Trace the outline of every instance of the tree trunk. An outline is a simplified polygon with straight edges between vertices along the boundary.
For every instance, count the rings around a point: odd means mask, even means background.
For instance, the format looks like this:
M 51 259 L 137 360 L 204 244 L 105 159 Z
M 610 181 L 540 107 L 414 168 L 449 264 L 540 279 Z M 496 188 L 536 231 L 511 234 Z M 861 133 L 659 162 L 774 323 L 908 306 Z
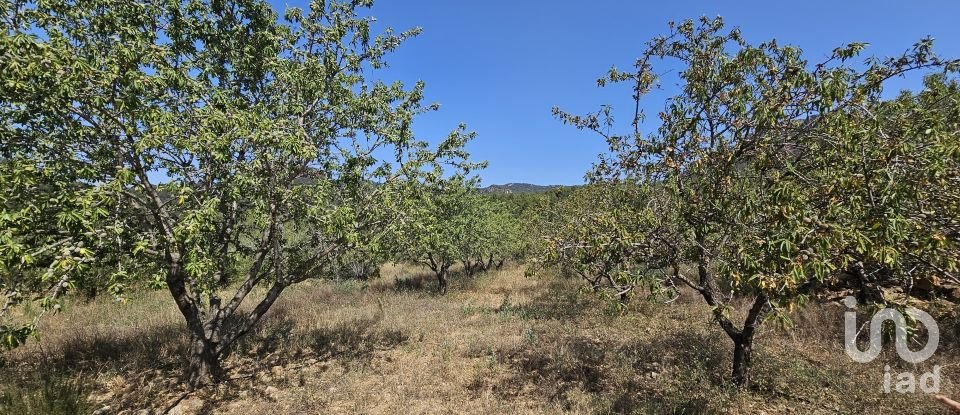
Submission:
M 763 315 L 766 311 L 768 297 L 764 295 L 758 295 L 747 315 L 742 329 L 738 330 L 729 318 L 719 311 L 715 311 L 714 318 L 724 331 L 734 341 L 734 357 L 732 373 L 732 382 L 739 387 L 744 387 L 749 385 L 754 335 Z M 709 267 L 711 260 L 705 239 L 701 230 L 695 230 L 695 236 L 699 249 L 697 261 L 697 272 L 699 279 L 699 286 L 686 280 L 683 281 L 699 292 L 706 302 L 716 310 L 721 310 L 722 304 L 714 297 L 715 285 Z
M 98 296 L 99 292 L 97 284 L 91 284 L 91 285 L 82 290 L 84 297 L 85 302 L 91 302 L 95 300 Z
M 740 387 L 744 387 L 749 386 L 750 379 L 751 361 L 754 336 L 761 321 L 761 317 L 765 313 L 768 300 L 766 296 L 761 295 L 756 297 L 753 304 L 746 317 L 743 328 L 739 333 L 730 335 L 734 343 L 734 355 L 732 376 L 734 384 Z
M 734 384 L 740 387 L 748 386 L 750 381 L 750 376 L 753 336 L 746 337 L 741 335 L 739 339 L 734 339 L 734 354 L 732 374 L 732 379 Z
M 447 293 L 447 280 L 446 276 L 447 272 L 447 268 L 442 266 L 436 274 L 438 279 L 438 290 L 439 294 L 444 295 Z
M 195 389 L 216 383 L 222 378 L 222 369 L 220 365 L 219 356 L 216 349 L 216 344 L 194 334 L 191 343 L 188 359 L 188 384 L 191 389 Z
M 866 272 L 862 261 L 856 261 L 851 266 L 851 272 L 857 277 L 858 283 L 857 299 L 860 304 L 869 304 L 884 303 L 883 294 L 874 278 L 870 277 Z
M 265 274 L 257 274 L 262 257 L 256 261 L 248 279 L 241 285 L 228 303 L 222 306 L 219 297 L 210 296 L 207 309 L 202 311 L 200 298 L 186 289 L 186 278 L 180 266 L 179 254 L 170 254 L 171 265 L 167 275 L 167 286 L 187 324 L 191 337 L 187 360 L 186 380 L 191 389 L 195 389 L 216 383 L 223 378 L 223 371 L 219 359 L 228 353 L 231 345 L 258 323 L 289 283 L 278 281 L 274 283 L 264 296 L 250 312 L 242 313 L 243 317 L 237 325 L 225 325 L 229 318 L 236 315 L 242 302 Z

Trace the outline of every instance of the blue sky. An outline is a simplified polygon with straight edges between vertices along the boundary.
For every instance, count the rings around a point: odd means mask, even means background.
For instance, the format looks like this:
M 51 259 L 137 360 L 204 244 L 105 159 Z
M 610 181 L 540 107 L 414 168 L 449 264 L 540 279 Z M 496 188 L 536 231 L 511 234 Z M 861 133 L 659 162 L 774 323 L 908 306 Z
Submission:
M 471 1 L 439 0 L 379 0 L 368 14 L 376 16 L 381 29 L 388 26 L 399 30 L 420 26 L 424 34 L 407 42 L 388 59 L 391 67 L 379 74 L 384 80 L 425 81 L 427 100 L 441 103 L 441 111 L 420 117 L 414 129 L 419 136 L 435 141 L 464 121 L 479 136 L 468 148 L 475 158 L 490 161 L 482 175 L 484 184 L 523 182 L 539 184 L 578 184 L 605 145 L 599 137 L 562 125 L 550 115 L 552 106 L 579 113 L 596 110 L 603 103 L 624 109 L 629 99 L 629 90 L 596 87 L 595 80 L 612 66 L 629 67 L 651 37 L 666 33 L 668 20 L 721 15 L 730 26 L 738 26 L 751 43 L 772 39 L 802 47 L 809 59 L 816 62 L 842 43 L 861 41 L 872 43 L 866 54 L 884 56 L 901 53 L 927 34 L 937 39 L 937 52 L 950 57 L 960 57 L 960 1 L 873 1 L 857 0 L 809 1 L 698 1 L 676 0 L 648 2 L 635 1 L 501 0 Z M 663 93 L 644 103 L 649 113 L 663 108 Z M 305 7 L 306 1 L 273 1 L 279 12 L 286 5 Z M 900 81 L 896 88 L 916 88 L 916 81 Z

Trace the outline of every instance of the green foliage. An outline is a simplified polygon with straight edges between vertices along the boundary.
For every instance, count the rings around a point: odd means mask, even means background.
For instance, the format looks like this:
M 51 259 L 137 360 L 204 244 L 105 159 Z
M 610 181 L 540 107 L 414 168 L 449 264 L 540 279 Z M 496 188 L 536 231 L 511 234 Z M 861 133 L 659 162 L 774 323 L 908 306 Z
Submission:
M 499 266 L 509 259 L 518 259 L 523 253 L 526 239 L 518 216 L 511 212 L 507 204 L 498 199 L 478 194 L 475 178 L 467 178 L 462 175 L 455 175 L 447 177 L 438 176 L 431 180 L 415 205 L 410 207 L 410 219 L 394 229 L 392 241 L 397 259 L 426 265 L 437 275 L 441 293 L 444 289 L 446 277 L 451 267 L 460 261 L 468 274 Z
M 654 217 L 649 205 L 657 200 L 650 188 L 624 184 L 595 183 L 543 201 L 533 226 L 539 233 L 536 259 L 532 272 L 547 267 L 558 267 L 562 274 L 575 275 L 583 279 L 593 291 L 625 302 L 638 286 L 647 285 L 653 297 L 663 292 L 661 282 L 668 264 L 658 257 L 656 250 L 663 248 L 662 244 L 647 242 L 644 238 L 657 240 L 668 237 L 665 217 Z
M 473 220 L 471 203 L 475 198 L 475 179 L 467 179 L 459 174 L 446 178 L 439 176 L 434 178 L 424 192 L 420 193 L 416 206 L 412 206 L 409 219 L 393 228 L 392 241 L 396 258 L 428 266 L 437 275 L 440 291 L 445 293 L 447 272 L 454 263 L 466 254 L 468 240 L 472 240 Z
M 932 53 L 932 41 L 925 38 L 904 55 L 888 59 L 868 59 L 863 69 L 845 63 L 859 54 L 866 44 L 856 43 L 837 49 L 827 61 L 813 64 L 803 58 L 800 49 L 771 41 L 752 46 L 735 30 L 725 30 L 721 18 L 673 23 L 669 35 L 652 40 L 632 71 L 611 70 L 598 84 L 630 82 L 638 108 L 626 133 L 615 135 L 611 107 L 583 116 L 554 111 L 563 122 L 601 134 L 611 147 L 589 177 L 596 182 L 627 183 L 652 190 L 652 201 L 632 215 L 642 218 L 625 243 L 595 242 L 588 245 L 614 258 L 624 254 L 623 246 L 645 246 L 641 254 L 627 253 L 629 259 L 669 266 L 669 280 L 681 281 L 698 291 L 714 310 L 714 317 L 735 343 L 734 380 L 745 384 L 753 335 L 761 319 L 802 304 L 811 288 L 855 264 L 861 274 L 883 272 L 892 278 L 914 280 L 914 274 L 933 273 L 951 278 L 956 266 L 956 200 L 948 184 L 957 181 L 956 81 L 948 80 L 958 69 L 957 61 L 945 60 Z M 644 117 L 638 101 L 658 85 L 658 64 L 681 64 L 679 91 L 658 115 L 659 127 L 654 134 L 643 135 Z M 884 103 L 882 96 L 884 81 L 906 73 L 933 70 L 941 73 L 928 79 L 925 92 Z M 722 285 L 733 294 L 753 299 L 744 324 L 738 328 L 729 318 L 731 307 L 719 294 Z M 599 232 L 614 235 L 618 233 L 602 222 L 593 225 Z M 613 217 L 623 208 L 614 204 Z
M 523 233 L 523 228 L 518 215 L 512 211 L 507 203 L 494 198 L 475 196 L 472 202 L 470 215 L 475 218 L 467 224 L 470 228 L 461 253 L 463 259 L 468 261 L 472 257 L 476 266 L 483 270 L 487 270 L 494 265 L 500 265 L 507 260 L 517 260 L 521 258 L 526 247 L 526 239 Z
M 337 258 L 336 262 L 332 264 L 332 269 L 329 276 L 338 281 L 347 279 L 362 280 L 379 277 L 379 266 L 385 262 L 386 258 L 385 253 L 368 248 L 352 250 Z
M 921 92 L 914 94 L 904 92 L 896 99 L 834 115 L 825 127 L 826 133 L 836 138 L 835 143 L 819 146 L 818 168 L 809 170 L 808 180 L 816 184 L 816 196 L 825 208 L 819 214 L 819 218 L 843 248 L 839 253 L 839 266 L 876 279 L 885 279 L 902 284 L 908 294 L 919 279 L 939 284 L 942 280 L 959 281 L 956 274 L 960 263 L 960 202 L 960 189 L 955 185 L 960 173 L 960 89 L 956 80 L 940 74 L 928 77 Z
M 254 325 L 287 286 L 325 272 L 351 252 L 373 243 L 389 225 L 402 220 L 411 194 L 443 165 L 469 170 L 462 147 L 472 137 L 462 126 L 432 149 L 409 129 L 415 116 L 437 107 L 423 104 L 423 82 L 410 87 L 367 78 L 372 71 L 385 66 L 384 56 L 419 31 L 373 33 L 370 19 L 358 13 L 372 2 L 312 1 L 309 10 L 289 9 L 281 19 L 266 2 L 242 0 L 222 2 L 154 0 L 139 2 L 106 1 L 15 3 L 5 8 L 0 41 L 4 79 L 0 87 L 0 119 L 4 146 L 2 154 L 4 196 L 3 233 L 4 282 L 24 277 L 66 288 L 85 263 L 104 260 L 105 254 L 81 244 L 81 237 L 112 244 L 116 233 L 131 239 L 118 245 L 119 252 L 146 269 L 158 269 L 194 337 L 190 383 L 197 386 L 216 374 L 216 363 L 235 340 Z M 247 311 L 237 311 L 253 288 L 259 285 L 269 287 L 266 296 Z M 220 299 L 217 287 L 233 278 L 242 281 L 233 295 Z M 35 269 L 57 269 L 52 275 L 19 270 L 27 258 L 35 258 Z M 241 325 L 223 325 L 234 314 L 241 314 Z M 62 200 L 50 200 L 34 188 L 43 188 Z

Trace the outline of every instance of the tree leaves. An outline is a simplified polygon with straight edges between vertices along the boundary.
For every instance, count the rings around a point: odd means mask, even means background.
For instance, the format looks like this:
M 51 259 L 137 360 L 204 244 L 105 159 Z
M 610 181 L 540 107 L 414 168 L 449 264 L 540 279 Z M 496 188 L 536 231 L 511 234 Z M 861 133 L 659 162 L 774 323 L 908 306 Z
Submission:
M 244 319 L 253 325 L 286 285 L 322 275 L 342 258 L 377 243 L 391 223 L 403 221 L 408 200 L 434 170 L 445 166 L 473 169 L 462 146 L 474 136 L 461 125 L 435 149 L 411 132 L 413 119 L 436 106 L 424 104 L 424 84 L 385 83 L 370 77 L 370 70 L 385 66 L 385 56 L 418 30 L 374 35 L 360 9 L 370 2 L 313 2 L 308 11 L 290 11 L 282 21 L 266 1 L 242 0 L 221 2 L 150 0 L 138 2 L 64 0 L 10 5 L 0 37 L 0 68 L 5 74 L 0 90 L 0 169 L 5 220 L 0 228 L 3 290 L 43 290 L 40 280 L 57 296 L 72 282 L 82 287 L 106 283 L 112 293 L 134 280 L 167 285 L 195 335 L 220 343 L 221 321 L 236 311 L 254 285 L 270 285 L 276 290 Z M 229 302 L 219 300 L 219 287 L 235 279 L 243 282 Z

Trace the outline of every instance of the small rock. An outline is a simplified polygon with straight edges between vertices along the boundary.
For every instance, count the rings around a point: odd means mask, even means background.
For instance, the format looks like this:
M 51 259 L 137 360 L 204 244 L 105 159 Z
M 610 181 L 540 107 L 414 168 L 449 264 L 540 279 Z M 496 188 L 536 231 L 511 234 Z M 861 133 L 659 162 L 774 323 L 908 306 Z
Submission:
M 270 399 L 275 401 L 279 399 L 281 396 L 281 392 L 278 388 L 271 386 L 267 386 L 264 390 L 264 395 L 268 397 Z
M 109 413 L 110 413 L 112 408 L 109 406 L 105 406 L 96 410 L 91 414 L 94 415 L 103 415 Z
M 168 415 L 194 415 L 199 413 L 205 404 L 200 398 L 192 397 L 183 400 L 171 409 L 168 413 Z

